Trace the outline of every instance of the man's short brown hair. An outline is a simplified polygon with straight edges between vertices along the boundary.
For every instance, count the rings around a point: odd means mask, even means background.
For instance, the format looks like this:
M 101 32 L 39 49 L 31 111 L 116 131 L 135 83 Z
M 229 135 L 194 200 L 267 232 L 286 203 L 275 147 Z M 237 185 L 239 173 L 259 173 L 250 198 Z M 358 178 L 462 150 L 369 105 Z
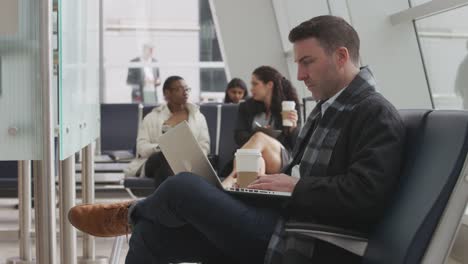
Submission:
M 289 40 L 291 43 L 309 38 L 315 38 L 320 44 L 323 49 L 329 54 L 330 54 L 340 47 L 347 47 L 351 60 L 356 66 L 359 65 L 359 52 L 360 42 L 359 37 L 354 28 L 343 19 L 339 17 L 328 15 L 319 16 L 303 22 L 291 30 L 289 34 Z

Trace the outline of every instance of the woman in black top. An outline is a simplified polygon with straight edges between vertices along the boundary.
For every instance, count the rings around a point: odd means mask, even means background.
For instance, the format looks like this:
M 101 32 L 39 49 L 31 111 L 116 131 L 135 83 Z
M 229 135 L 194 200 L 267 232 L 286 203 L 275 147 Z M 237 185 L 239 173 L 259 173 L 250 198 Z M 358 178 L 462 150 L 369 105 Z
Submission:
M 275 69 L 269 66 L 261 66 L 253 71 L 251 82 L 252 87 L 251 89 L 252 97 L 246 101 L 240 104 L 235 136 L 235 141 L 239 146 L 243 146 L 250 138 L 254 134 L 256 125 L 261 125 L 276 130 L 281 130 L 281 134 L 276 138 L 287 150 L 291 151 L 300 128 L 300 120 L 299 115 L 296 122 L 296 126 L 288 127 L 283 127 L 282 123 L 281 106 L 282 101 L 293 101 L 297 104 L 295 107 L 298 115 L 300 107 L 296 89 L 292 86 L 291 82 L 284 77 Z
M 261 66 L 253 71 L 251 81 L 251 89 L 252 97 L 239 105 L 239 110 L 235 134 L 235 140 L 238 146 L 245 148 L 253 148 L 261 150 L 263 159 L 269 161 L 261 173 L 276 173 L 287 163 L 290 153 L 294 146 L 295 140 L 300 129 L 299 102 L 296 90 L 292 85 L 291 82 L 275 69 L 269 66 Z M 288 112 L 284 113 L 286 118 L 292 121 L 293 125 L 288 127 L 283 126 L 281 105 L 283 101 L 294 101 L 296 111 Z
M 248 94 L 247 87 L 245 83 L 242 79 L 238 78 L 233 78 L 227 85 L 227 87 L 225 93 L 224 103 L 232 103 L 236 104 L 240 103 L 246 99 Z

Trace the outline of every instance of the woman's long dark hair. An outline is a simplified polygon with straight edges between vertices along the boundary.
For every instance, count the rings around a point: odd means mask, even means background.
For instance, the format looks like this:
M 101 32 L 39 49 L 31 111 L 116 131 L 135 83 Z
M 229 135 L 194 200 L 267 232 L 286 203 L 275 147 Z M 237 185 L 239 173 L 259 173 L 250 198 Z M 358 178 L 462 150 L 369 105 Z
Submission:
M 248 93 L 247 87 L 245 82 L 242 79 L 238 78 L 233 78 L 227 85 L 227 87 L 225 93 L 224 103 L 231 103 L 233 102 L 231 98 L 230 98 L 228 94 L 228 90 L 232 88 L 237 88 L 235 87 L 241 88 L 244 92 L 244 94 L 243 99 L 245 99 L 247 97 Z
M 273 84 L 273 93 L 271 99 L 271 103 L 270 110 L 272 114 L 277 120 L 281 120 L 281 103 L 286 100 L 291 101 L 295 101 L 297 110 L 300 105 L 296 89 L 293 87 L 291 82 L 285 78 L 282 74 L 272 67 L 268 66 L 260 66 L 254 70 L 252 74 L 256 76 L 256 78 L 260 80 L 264 83 L 271 81 Z

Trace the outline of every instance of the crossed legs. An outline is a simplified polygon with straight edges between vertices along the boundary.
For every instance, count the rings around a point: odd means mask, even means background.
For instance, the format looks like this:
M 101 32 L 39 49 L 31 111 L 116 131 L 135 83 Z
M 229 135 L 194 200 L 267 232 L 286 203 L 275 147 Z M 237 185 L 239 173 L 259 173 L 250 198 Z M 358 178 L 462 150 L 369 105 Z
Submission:
M 281 169 L 283 165 L 282 162 L 282 149 L 284 148 L 281 143 L 277 140 L 269 136 L 262 132 L 257 132 L 250 137 L 250 138 L 240 149 L 257 149 L 261 151 L 262 156 L 263 160 L 259 173 L 262 174 L 267 174 L 278 173 Z M 236 172 L 235 165 L 235 159 L 233 169 L 228 178 L 232 178 Z
M 143 200 L 139 201 L 131 212 L 131 219 L 134 227 L 125 264 L 142 263 L 191 262 L 196 261 L 219 263 L 229 259 L 236 263 L 262 263 L 267 246 L 279 216 L 277 209 L 281 205 L 266 201 L 242 201 L 213 186 L 199 176 L 189 173 L 180 173 L 167 179 L 152 195 Z
M 93 226 L 111 225 L 110 231 L 101 236 L 126 233 L 127 223 L 126 215 L 118 212 L 126 212 L 130 209 L 130 216 L 133 227 L 133 232 L 127 257 L 126 264 L 162 263 L 196 261 L 215 263 L 229 259 L 236 263 L 262 263 L 265 252 L 279 216 L 280 205 L 275 200 L 273 204 L 267 204 L 265 200 L 258 201 L 244 200 L 232 196 L 210 184 L 201 177 L 188 173 L 180 173 L 165 180 L 152 195 L 133 206 L 129 202 L 118 204 L 112 206 L 92 205 L 77 206 L 70 210 L 69 218 L 72 224 L 88 234 L 90 228 L 87 223 L 80 225 L 76 224 L 83 219 L 93 219 Z M 281 167 L 281 144 L 274 139 L 262 133 L 256 133 L 242 148 L 256 148 L 261 151 L 265 162 L 264 171 L 268 173 L 278 172 Z

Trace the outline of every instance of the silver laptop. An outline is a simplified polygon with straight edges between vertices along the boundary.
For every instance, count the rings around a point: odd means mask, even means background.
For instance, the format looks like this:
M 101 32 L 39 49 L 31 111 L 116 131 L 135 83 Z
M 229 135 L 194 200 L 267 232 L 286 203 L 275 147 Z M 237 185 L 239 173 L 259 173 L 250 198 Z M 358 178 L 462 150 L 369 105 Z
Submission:
M 224 188 L 222 185 L 220 180 L 208 159 L 203 152 L 186 121 L 184 121 L 171 129 L 161 136 L 159 146 L 170 166 L 172 170 L 175 174 L 182 172 L 190 172 L 204 178 L 209 182 L 219 188 L 229 192 L 262 195 L 267 195 L 288 197 L 291 196 L 291 192 L 283 192 L 243 188 Z

